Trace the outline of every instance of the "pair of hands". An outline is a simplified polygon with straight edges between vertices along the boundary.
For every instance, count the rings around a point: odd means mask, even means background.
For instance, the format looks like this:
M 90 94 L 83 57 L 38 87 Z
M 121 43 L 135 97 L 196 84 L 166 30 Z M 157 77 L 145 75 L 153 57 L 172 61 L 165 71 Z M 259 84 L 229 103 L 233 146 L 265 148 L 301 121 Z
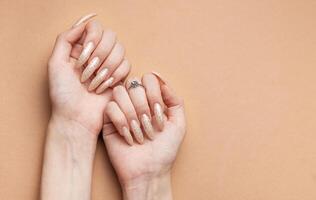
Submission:
M 156 73 L 147 74 L 142 77 L 142 81 L 136 78 L 128 80 L 124 86 L 120 84 L 128 75 L 131 67 L 128 61 L 124 57 L 124 47 L 116 39 L 115 33 L 110 30 L 104 30 L 100 23 L 96 21 L 87 21 L 95 15 L 87 15 L 79 20 L 73 27 L 58 36 L 52 55 L 49 61 L 49 85 L 52 104 L 52 116 L 49 126 L 45 153 L 42 183 L 42 199 L 48 199 L 53 193 L 62 191 L 68 193 L 66 199 L 88 199 L 90 189 L 86 188 L 87 192 L 82 195 L 75 195 L 68 192 L 75 184 L 76 177 L 70 178 L 64 188 L 51 189 L 53 184 L 65 178 L 68 169 L 73 175 L 82 176 L 81 182 L 85 179 L 91 179 L 92 164 L 98 135 L 102 130 L 107 152 L 120 181 L 122 188 L 124 199 L 147 199 L 160 197 L 160 199 L 171 199 L 170 176 L 170 171 L 185 132 L 185 120 L 183 104 L 170 88 L 169 84 Z M 60 166 L 60 171 L 70 166 L 65 172 L 58 172 L 58 162 L 65 162 L 66 157 L 71 157 L 69 164 Z M 79 185 L 81 192 L 91 183 Z M 141 86 L 133 88 L 135 81 L 142 82 Z M 53 149 L 58 145 L 61 156 Z M 63 144 L 55 144 L 64 140 Z M 50 175 L 51 170 L 55 177 Z M 54 169 L 51 165 L 55 165 Z

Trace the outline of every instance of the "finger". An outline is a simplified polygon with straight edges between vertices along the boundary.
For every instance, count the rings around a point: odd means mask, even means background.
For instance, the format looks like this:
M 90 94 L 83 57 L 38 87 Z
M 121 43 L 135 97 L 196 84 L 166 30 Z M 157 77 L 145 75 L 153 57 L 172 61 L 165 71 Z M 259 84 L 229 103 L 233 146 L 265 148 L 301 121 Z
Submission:
M 160 130 L 163 130 L 164 124 L 164 103 L 161 94 L 160 85 L 159 81 L 156 76 L 151 73 L 147 74 L 146 74 L 142 77 L 142 81 L 144 86 L 146 90 L 147 99 L 148 99 L 151 110 L 154 114 L 155 121 L 156 121 L 158 126 Z
M 58 60 L 70 61 L 69 60 L 70 54 L 72 50 L 72 45 L 81 38 L 84 34 L 85 26 L 85 22 L 86 22 L 97 14 L 93 13 L 92 13 L 82 17 L 77 21 L 76 26 L 74 26 L 70 29 L 65 32 L 61 33 L 57 38 L 54 48 L 52 56 Z
M 121 136 L 123 136 L 126 141 L 129 145 L 133 145 L 133 139 L 130 132 L 128 128 L 128 123 L 126 118 L 124 114 L 119 107 L 116 102 L 112 101 L 113 102 L 109 102 L 105 110 L 105 114 L 109 117 L 112 122 L 117 130 L 118 130 Z
M 92 91 L 98 87 L 101 83 L 102 82 L 108 79 L 108 78 L 115 70 L 123 60 L 125 52 L 124 48 L 120 43 L 116 43 L 113 49 L 100 68 L 99 68 L 98 72 L 96 76 L 91 82 L 88 88 L 89 91 Z
M 83 46 L 80 44 L 77 43 L 73 45 L 70 56 L 71 57 L 75 59 L 78 59 L 83 49 Z
M 149 106 L 147 100 L 146 94 L 144 89 L 141 85 L 141 81 L 137 78 L 133 78 L 128 80 L 126 85 L 127 87 L 130 98 L 133 104 L 137 114 L 147 135 L 150 139 L 154 139 L 154 130 L 151 121 L 151 115 Z
M 108 123 L 104 124 L 102 129 L 103 137 L 113 134 L 116 134 L 118 132 L 114 125 L 112 124 L 114 123 L 109 122 L 111 123 Z M 104 116 L 107 116 L 105 113 Z
M 185 120 L 184 107 L 183 100 L 178 97 L 170 86 L 158 73 L 154 73 L 155 76 L 161 80 L 161 92 L 163 100 L 168 109 L 167 115 L 168 119 L 169 120 L 179 125 L 179 127 L 185 128 Z
M 124 114 L 127 120 L 134 135 L 136 140 L 141 144 L 142 144 L 144 140 L 142 131 L 140 127 L 140 124 L 138 120 L 136 112 L 128 94 L 124 86 L 116 86 L 113 90 L 113 97 L 116 102 L 117 103 Z
M 77 44 L 83 45 L 87 34 L 87 32 L 85 31 L 82 36 L 77 42 Z
M 88 14 L 82 17 L 78 20 L 77 19 L 76 23 L 74 23 L 73 27 L 72 25 L 73 28 L 78 26 L 84 23 L 90 19 L 98 15 L 95 13 L 91 13 L 89 14 Z
M 84 82 L 89 79 L 94 72 L 98 69 L 101 63 L 103 63 L 103 62 L 110 53 L 115 44 L 116 40 L 116 35 L 113 31 L 109 30 L 107 30 L 103 32 L 102 38 L 98 45 L 90 57 L 88 61 L 88 65 L 87 66 L 84 70 L 81 77 L 81 81 Z
M 77 41 L 76 42 L 73 46 L 72 50 L 71 51 L 71 57 L 75 59 L 76 60 L 78 59 L 83 49 L 83 43 L 85 39 L 86 35 L 86 32 L 83 32 L 83 33 L 79 40 Z
M 76 67 L 79 68 L 83 66 L 89 58 L 92 53 L 96 47 L 99 43 L 102 37 L 103 32 L 103 28 L 101 24 L 98 22 L 94 20 L 89 22 L 86 25 L 86 36 L 84 40 L 83 47 L 84 47 L 76 63 Z
M 83 24 L 71 29 L 66 31 L 58 35 L 57 39 L 56 40 L 52 55 L 52 60 L 56 60 L 60 61 L 61 60 L 66 61 L 68 62 L 70 57 L 71 49 L 72 51 L 72 46 L 82 35 L 85 29 L 84 25 Z
M 99 94 L 106 90 L 108 88 L 116 84 L 122 80 L 126 77 L 127 77 L 130 71 L 131 67 L 128 61 L 129 60 L 124 60 L 118 67 L 109 79 L 105 81 L 97 88 L 96 93 Z

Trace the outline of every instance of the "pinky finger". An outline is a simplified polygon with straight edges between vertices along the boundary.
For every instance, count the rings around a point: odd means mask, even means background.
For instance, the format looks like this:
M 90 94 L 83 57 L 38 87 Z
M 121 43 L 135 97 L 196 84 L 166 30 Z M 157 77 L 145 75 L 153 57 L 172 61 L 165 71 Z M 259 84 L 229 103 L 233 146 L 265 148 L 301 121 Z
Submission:
M 97 88 L 96 93 L 99 94 L 105 91 L 107 88 L 112 86 L 126 78 L 130 71 L 131 67 L 130 63 L 125 59 L 118 67 L 115 71 L 110 78 L 105 81 Z

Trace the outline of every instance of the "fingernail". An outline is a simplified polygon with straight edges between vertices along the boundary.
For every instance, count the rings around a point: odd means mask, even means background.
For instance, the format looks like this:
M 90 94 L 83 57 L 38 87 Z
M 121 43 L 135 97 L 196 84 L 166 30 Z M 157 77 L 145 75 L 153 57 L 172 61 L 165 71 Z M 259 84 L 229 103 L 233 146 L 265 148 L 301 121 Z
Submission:
M 136 140 L 141 144 L 142 144 L 144 140 L 142 131 L 138 123 L 134 120 L 132 120 L 131 123 L 131 127 L 135 136 Z
M 114 80 L 113 76 L 112 78 L 111 76 L 109 79 L 104 82 L 97 88 L 96 93 L 99 94 L 106 90 L 107 88 L 111 86 Z
M 107 68 L 103 68 L 96 76 L 91 82 L 89 86 L 88 90 L 91 91 L 98 87 L 101 82 L 104 81 L 105 78 L 108 73 L 108 69 Z
M 161 105 L 159 103 L 155 103 L 154 106 L 154 115 L 157 123 L 160 129 L 162 130 L 164 126 L 164 120 L 163 111 Z
M 167 84 L 167 81 L 163 78 L 162 77 L 159 73 L 152 71 L 151 73 L 155 75 L 163 84 Z
M 93 42 L 91 42 L 87 43 L 87 44 L 82 51 L 77 61 L 76 66 L 78 68 L 80 68 L 88 59 L 94 48 L 94 46 Z
M 81 77 L 81 82 L 84 82 L 89 79 L 91 75 L 92 75 L 99 65 L 100 61 L 99 57 L 94 57 L 90 62 L 86 68 L 84 70 Z
M 148 137 L 152 140 L 154 139 L 154 130 L 152 125 L 151 122 L 150 118 L 145 114 L 143 114 L 141 118 L 142 124 L 146 133 L 147 133 Z
M 127 127 L 123 126 L 125 127 L 122 128 L 123 136 L 128 144 L 132 146 L 133 144 L 133 139 L 130 132 Z
M 81 24 L 94 17 L 98 14 L 95 13 L 92 13 L 88 14 L 82 17 L 72 26 L 73 28 L 80 25 Z

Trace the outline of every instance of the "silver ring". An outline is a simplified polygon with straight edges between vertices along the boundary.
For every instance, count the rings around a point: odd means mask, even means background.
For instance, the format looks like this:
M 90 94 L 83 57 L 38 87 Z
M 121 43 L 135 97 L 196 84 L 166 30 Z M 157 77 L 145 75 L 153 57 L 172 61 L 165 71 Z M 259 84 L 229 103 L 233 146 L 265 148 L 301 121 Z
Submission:
M 143 87 L 144 89 L 144 86 L 142 84 L 135 80 L 134 80 L 130 83 L 130 87 L 129 85 L 128 90 L 134 88 L 132 89 L 139 87 Z

